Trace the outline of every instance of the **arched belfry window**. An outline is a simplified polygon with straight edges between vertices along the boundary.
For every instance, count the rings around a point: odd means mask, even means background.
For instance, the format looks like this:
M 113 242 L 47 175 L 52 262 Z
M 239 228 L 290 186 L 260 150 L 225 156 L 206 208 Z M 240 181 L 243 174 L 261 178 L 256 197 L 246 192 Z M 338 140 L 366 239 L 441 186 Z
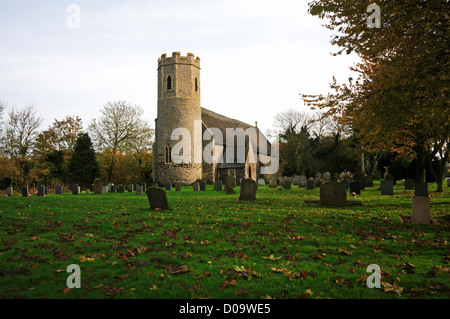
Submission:
M 167 90 L 173 89 L 172 88 L 172 79 L 170 74 L 167 78 Z
M 165 150 L 165 163 L 167 164 L 172 163 L 172 156 L 171 158 L 172 147 L 170 145 L 166 145 Z
M 198 80 L 199 79 L 195 78 L 195 90 L 197 93 L 198 89 Z

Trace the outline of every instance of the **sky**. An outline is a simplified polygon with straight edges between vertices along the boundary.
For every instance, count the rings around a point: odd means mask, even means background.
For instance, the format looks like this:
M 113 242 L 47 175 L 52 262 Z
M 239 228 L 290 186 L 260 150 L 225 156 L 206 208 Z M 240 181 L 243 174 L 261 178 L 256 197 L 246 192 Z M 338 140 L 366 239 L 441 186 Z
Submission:
M 105 0 L 87 1 L 42 0 L 38 1 L 0 0 L 0 100 L 7 104 L 7 112 L 13 107 L 20 109 L 32 103 L 38 116 L 44 119 L 40 130 L 47 129 L 55 119 L 61 120 L 68 115 L 76 115 L 82 118 L 84 127 L 100 115 L 100 111 L 108 101 L 123 101 L 140 106 L 145 110 L 144 117 L 153 127 L 157 112 L 157 60 L 165 52 L 169 57 L 175 50 L 186 56 L 189 52 L 201 58 L 201 106 L 216 112 L 253 125 L 256 120 L 263 133 L 272 128 L 275 114 L 290 109 L 309 112 L 298 94 L 327 94 L 333 75 L 340 81 L 346 81 L 352 73 L 348 68 L 358 61 L 355 55 L 333 57 L 330 53 L 338 50 L 330 44 L 332 32 L 321 25 L 325 22 L 308 14 L 308 0 L 141 0 L 127 1 Z

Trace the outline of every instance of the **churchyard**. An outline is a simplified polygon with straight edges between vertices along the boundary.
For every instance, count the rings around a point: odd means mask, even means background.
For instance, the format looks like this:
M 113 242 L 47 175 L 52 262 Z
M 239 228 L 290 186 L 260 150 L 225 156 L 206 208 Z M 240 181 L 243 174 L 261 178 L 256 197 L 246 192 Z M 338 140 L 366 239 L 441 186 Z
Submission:
M 227 192 L 217 185 L 177 186 L 165 191 L 169 209 L 151 209 L 145 192 L 141 188 L 131 191 L 98 194 L 101 186 L 96 184 L 96 192 L 81 192 L 74 196 L 70 190 L 58 195 L 50 189 L 45 196 L 39 196 L 30 190 L 27 198 L 18 193 L 0 198 L 0 298 L 134 298 L 233 298 L 246 299 L 275 298 L 279 299 L 308 298 L 370 298 L 381 299 L 404 298 L 433 298 L 446 299 L 450 297 L 450 260 L 448 227 L 450 188 L 446 186 L 441 194 L 434 191 L 435 184 L 428 184 L 431 225 L 410 224 L 412 199 L 415 193 L 400 181 L 393 185 L 393 195 L 381 195 L 380 181 L 376 180 L 357 195 L 346 191 L 347 202 L 359 201 L 361 205 L 320 205 L 320 186 L 309 189 L 292 184 L 270 187 L 269 183 L 259 183 L 254 201 L 254 183 L 249 193 L 241 194 L 240 185 Z M 66 270 L 72 263 L 80 267 L 80 288 L 69 288 L 66 281 L 72 273 Z M 368 265 L 379 265 L 381 272 L 380 287 L 368 288 L 367 281 L 372 272 L 368 270 Z

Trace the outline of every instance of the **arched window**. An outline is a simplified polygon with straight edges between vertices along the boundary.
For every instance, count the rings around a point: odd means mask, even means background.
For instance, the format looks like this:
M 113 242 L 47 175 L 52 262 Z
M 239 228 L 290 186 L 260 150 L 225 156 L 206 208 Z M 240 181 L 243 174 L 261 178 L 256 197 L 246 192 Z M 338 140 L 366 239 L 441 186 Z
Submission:
M 195 78 L 195 91 L 198 91 L 198 80 L 199 79 Z
M 167 77 L 167 90 L 173 89 L 172 88 L 172 79 L 170 75 Z
M 169 145 L 168 144 L 165 148 L 165 163 L 167 164 L 172 163 L 171 153 L 172 149 L 173 148 Z

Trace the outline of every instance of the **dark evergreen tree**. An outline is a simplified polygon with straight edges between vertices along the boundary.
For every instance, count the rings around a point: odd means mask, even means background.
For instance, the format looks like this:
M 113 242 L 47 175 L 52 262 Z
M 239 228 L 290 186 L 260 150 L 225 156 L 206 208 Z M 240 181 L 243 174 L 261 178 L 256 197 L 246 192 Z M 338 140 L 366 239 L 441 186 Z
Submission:
M 69 164 L 69 172 L 72 182 L 78 184 L 83 190 L 93 183 L 94 179 L 100 176 L 99 171 L 99 166 L 97 161 L 96 156 L 90 137 L 87 133 L 82 133 L 78 135 L 73 154 Z

